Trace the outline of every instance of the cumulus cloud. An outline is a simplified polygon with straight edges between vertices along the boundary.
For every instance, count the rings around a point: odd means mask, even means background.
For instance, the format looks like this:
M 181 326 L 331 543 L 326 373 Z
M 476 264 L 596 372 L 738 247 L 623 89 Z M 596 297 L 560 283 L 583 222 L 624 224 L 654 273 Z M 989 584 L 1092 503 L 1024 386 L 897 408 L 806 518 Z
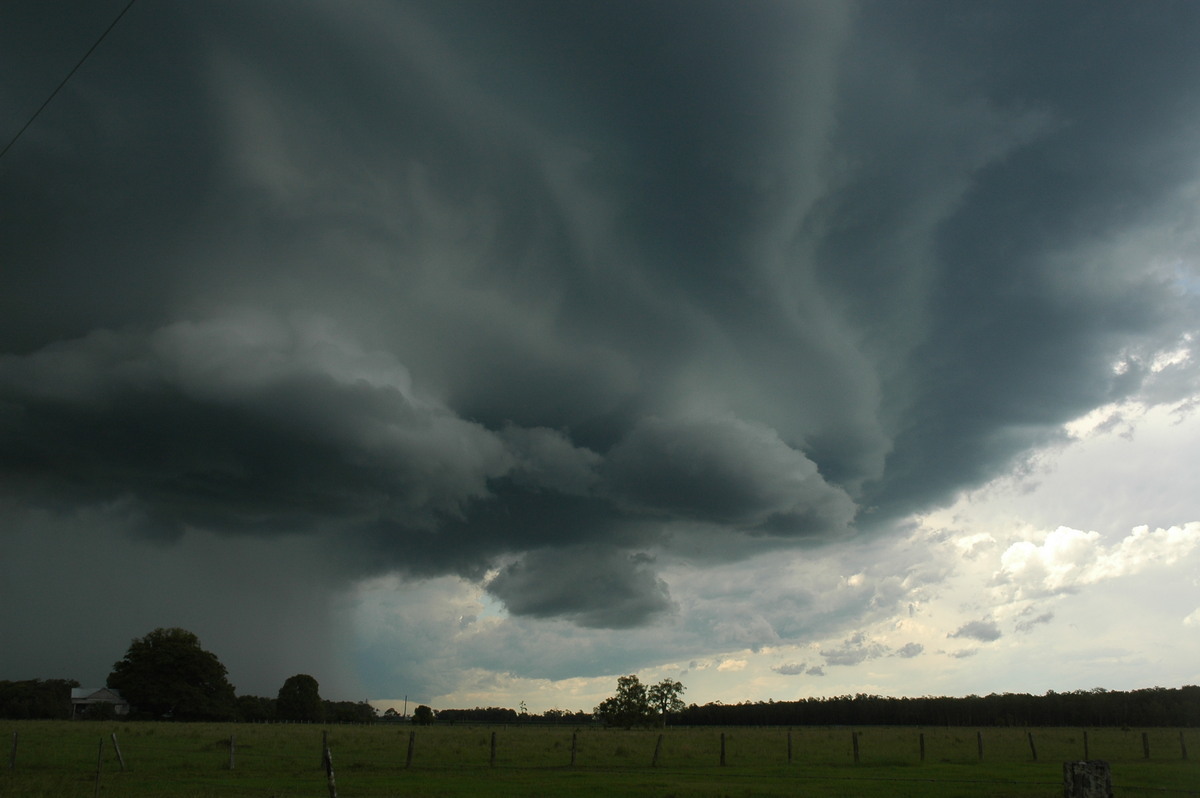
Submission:
M 908 659 L 916 657 L 923 653 L 924 647 L 921 643 L 909 642 L 895 651 L 894 656 Z
M 1137 527 L 1117 544 L 1105 546 L 1098 532 L 1060 527 L 1048 534 L 1040 544 L 1030 541 L 1019 541 L 1008 547 L 1001 556 L 999 570 L 995 573 L 994 582 L 1009 589 L 1017 597 L 1037 597 L 1071 592 L 1083 586 L 1137 573 L 1156 565 L 1170 565 L 1188 555 L 1200 545 L 1200 522 L 1190 522 L 1184 525 L 1151 531 L 1147 526 Z

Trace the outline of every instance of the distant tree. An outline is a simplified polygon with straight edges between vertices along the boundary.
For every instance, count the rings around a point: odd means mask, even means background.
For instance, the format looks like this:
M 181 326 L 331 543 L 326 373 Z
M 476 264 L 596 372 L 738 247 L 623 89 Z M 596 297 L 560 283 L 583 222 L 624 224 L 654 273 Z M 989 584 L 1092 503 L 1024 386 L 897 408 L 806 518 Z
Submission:
M 36 680 L 0 681 L 0 717 L 15 719 L 66 719 L 71 717 L 71 689 L 80 685 L 77 681 L 57 679 Z
M 322 702 L 324 707 L 324 718 L 326 722 L 366 724 L 373 723 L 378 720 L 377 710 L 366 701 L 355 702 L 351 701 L 326 701 Z
M 237 696 L 236 703 L 238 720 L 245 722 L 259 722 L 276 720 L 276 699 L 272 698 L 248 695 Z
M 650 726 L 654 721 L 655 715 L 647 689 L 640 681 L 636 675 L 630 675 L 619 677 L 616 694 L 602 702 L 594 711 L 596 716 L 609 726 L 620 726 L 631 729 L 634 725 Z
M 686 706 L 679 696 L 686 690 L 680 681 L 664 680 L 650 687 L 648 693 L 648 699 L 651 706 L 658 714 L 660 723 L 665 726 L 667 715 L 680 713 Z
M 399 719 L 400 715 L 394 707 L 389 707 L 383 714 L 384 720 L 395 720 Z
M 319 684 L 315 678 L 306 674 L 298 674 L 287 678 L 277 694 L 276 713 L 279 720 L 309 722 L 321 722 L 324 718 L 324 707 L 319 692 Z
M 141 638 L 134 638 L 124 658 L 116 663 L 107 680 L 107 686 L 117 690 L 129 701 L 137 714 L 146 717 L 182 720 L 229 720 L 236 716 L 236 702 L 234 688 L 228 681 L 226 668 L 214 654 L 203 649 L 197 635 L 180 628 L 158 628 Z
M 477 707 L 472 709 L 444 709 L 437 712 L 438 723 L 469 723 L 504 724 L 517 722 L 519 717 L 514 709 L 495 707 L 483 708 Z
M 424 705 L 420 705 L 415 710 L 412 719 L 413 723 L 419 725 L 431 725 L 434 721 L 434 714 L 432 709 L 428 706 Z

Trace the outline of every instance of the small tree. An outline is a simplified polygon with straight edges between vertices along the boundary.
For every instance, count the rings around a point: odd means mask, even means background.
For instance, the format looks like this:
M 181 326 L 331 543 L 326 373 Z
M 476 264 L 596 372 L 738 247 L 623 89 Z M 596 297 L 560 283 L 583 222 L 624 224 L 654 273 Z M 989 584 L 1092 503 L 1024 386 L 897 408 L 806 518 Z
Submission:
M 649 726 L 653 722 L 654 713 L 647 690 L 635 674 L 619 677 L 616 694 L 604 701 L 594 709 L 594 714 L 608 726 L 622 726 L 628 729 L 636 725 Z
M 664 679 L 663 681 L 650 687 L 648 693 L 648 698 L 651 705 L 658 714 L 660 724 L 665 726 L 667 715 L 681 712 L 685 706 L 679 696 L 683 693 L 685 689 L 681 682 Z
M 414 711 L 412 722 L 418 725 L 431 725 L 434 721 L 434 714 L 432 709 L 428 706 L 424 705 L 420 705 Z
M 279 690 L 276 707 L 277 717 L 282 720 L 318 722 L 324 719 L 324 706 L 319 693 L 319 684 L 315 678 L 306 674 L 297 674 L 287 679 Z

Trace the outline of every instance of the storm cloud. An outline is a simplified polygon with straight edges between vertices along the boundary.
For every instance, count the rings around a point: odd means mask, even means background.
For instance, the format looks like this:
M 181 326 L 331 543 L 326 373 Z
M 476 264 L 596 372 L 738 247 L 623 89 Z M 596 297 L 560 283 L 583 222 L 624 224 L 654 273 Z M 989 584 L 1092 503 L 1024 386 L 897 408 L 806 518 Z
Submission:
M 1066 4 L 611 2 L 370 2 L 343 4 L 261 1 L 137 5 L 0 163 L 0 491 L 13 516 L 70 519 L 101 511 L 112 529 L 154 546 L 202 533 L 206 540 L 261 539 L 320 547 L 343 584 L 372 576 L 461 577 L 481 586 L 512 615 L 616 630 L 660 622 L 678 610 L 663 564 L 697 567 L 891 533 L 893 523 L 1003 472 L 1082 413 L 1119 400 L 1173 401 L 1197 389 L 1197 159 L 1200 6 L 1186 3 L 1082 9 Z M 51 22 L 38 2 L 14 2 L 0 23 L 1 130 L 15 132 L 118 10 L 79 2 L 79 14 Z M 850 639 L 820 653 L 831 666 L 884 655 L 881 645 Z M 979 621 L 951 635 L 987 642 L 1000 636 L 997 626 Z

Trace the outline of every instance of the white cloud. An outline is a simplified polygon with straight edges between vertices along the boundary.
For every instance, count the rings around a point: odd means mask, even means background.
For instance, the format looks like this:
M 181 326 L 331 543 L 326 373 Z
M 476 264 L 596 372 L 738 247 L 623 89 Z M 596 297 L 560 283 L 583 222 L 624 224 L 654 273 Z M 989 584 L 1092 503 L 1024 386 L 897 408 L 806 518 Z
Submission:
M 1200 522 L 1190 522 L 1183 525 L 1151 531 L 1147 526 L 1137 527 L 1116 546 L 1105 547 L 1097 531 L 1086 532 L 1063 526 L 1046 535 L 1041 545 L 1028 541 L 1019 541 L 1010 545 L 1000 557 L 1000 567 L 993 578 L 996 584 L 1012 586 L 1013 598 L 1031 598 L 1075 590 L 1083 586 L 1136 573 L 1152 566 L 1171 566 L 1195 550 L 1200 541 Z

